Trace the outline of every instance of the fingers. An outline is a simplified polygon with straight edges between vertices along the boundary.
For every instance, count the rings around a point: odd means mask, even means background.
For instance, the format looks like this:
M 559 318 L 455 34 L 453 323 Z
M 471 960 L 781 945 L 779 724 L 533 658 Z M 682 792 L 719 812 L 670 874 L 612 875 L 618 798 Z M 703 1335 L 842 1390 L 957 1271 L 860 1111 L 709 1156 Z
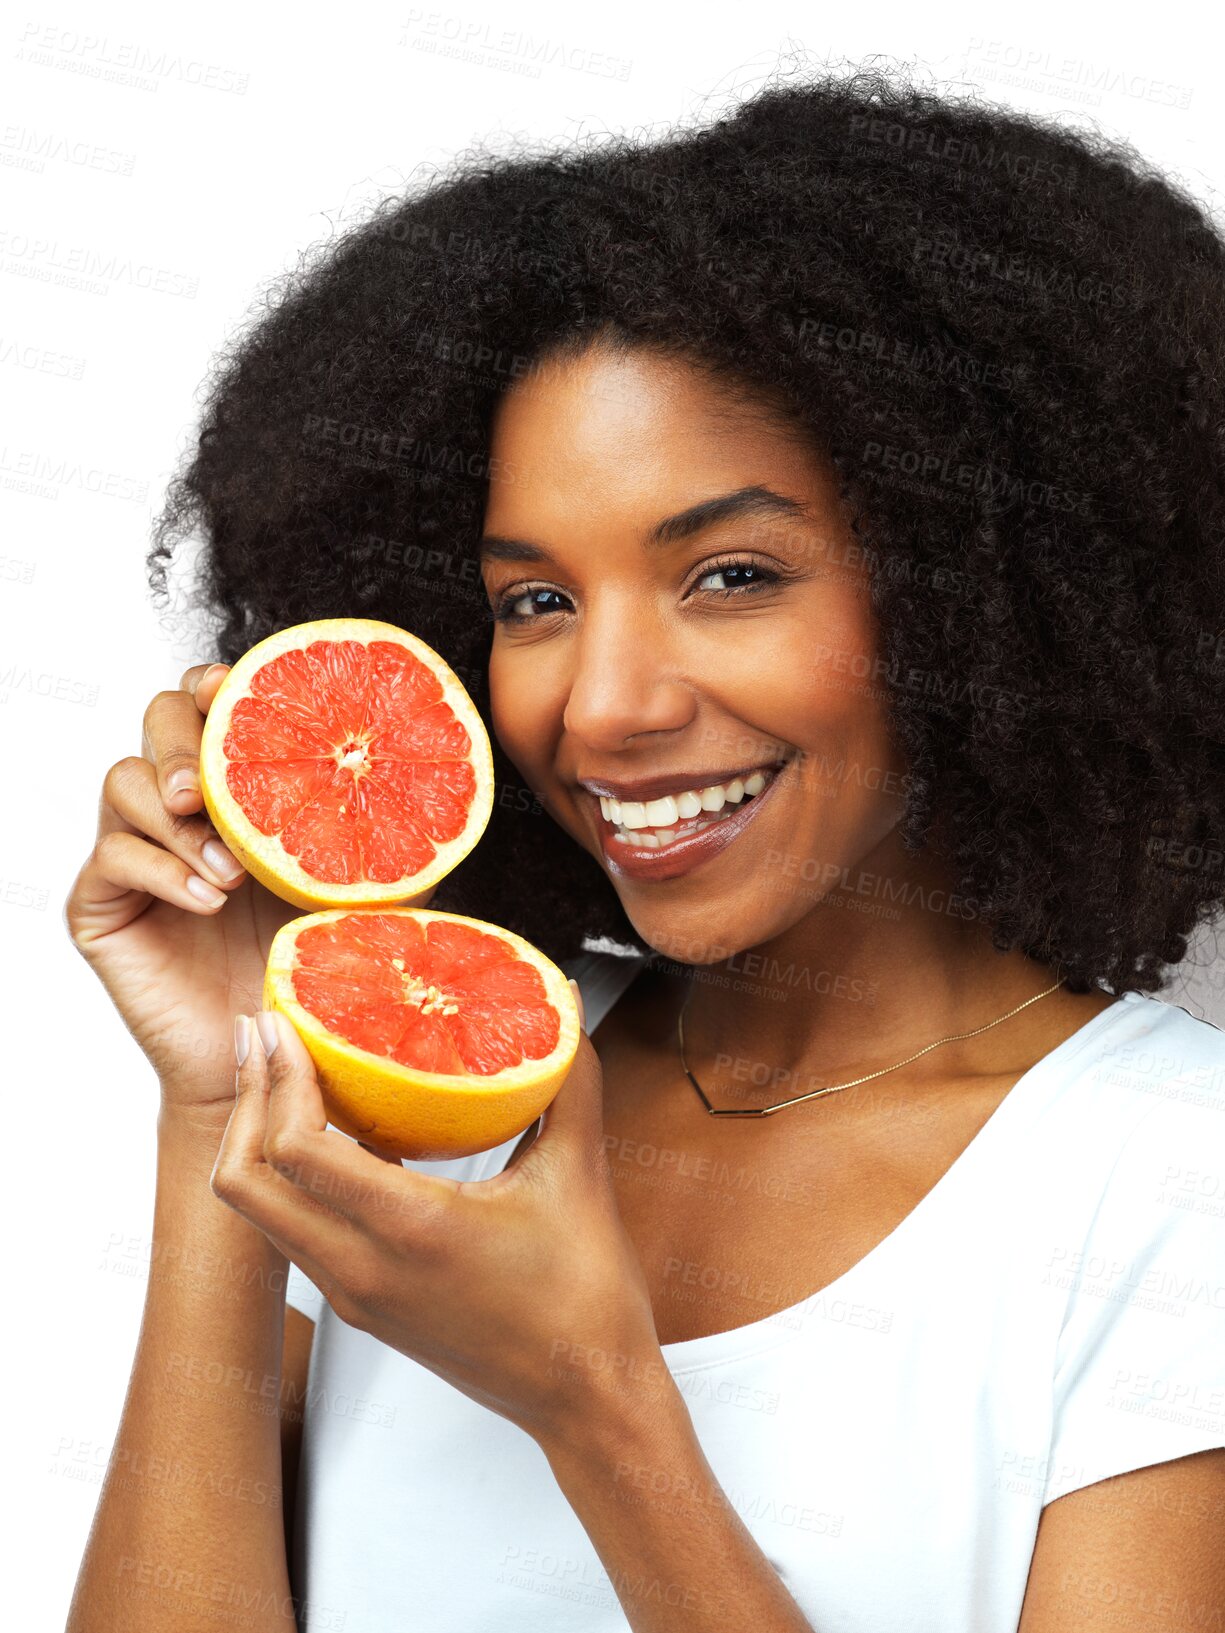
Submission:
M 230 874 L 221 870 L 221 858 L 229 856 L 206 817 L 178 817 L 166 811 L 158 795 L 154 769 L 147 761 L 132 756 L 109 769 L 99 804 L 98 836 L 93 850 L 77 874 L 65 903 L 65 922 L 80 949 L 129 923 L 155 898 L 199 914 L 215 914 L 228 899 L 227 894 L 246 878 L 245 870 Z
M 265 1011 L 260 1023 L 276 1034 L 276 1045 L 268 1062 L 271 1075 L 264 1157 L 296 1187 L 372 1233 L 383 1223 L 393 1221 L 420 1239 L 432 1227 L 456 1189 L 452 1181 L 402 1168 L 399 1157 L 370 1148 L 329 1126 L 313 1060 L 290 1020 L 278 1012 Z
M 237 1075 L 238 1097 L 211 1178 L 213 1193 L 260 1228 L 286 1257 L 303 1268 L 344 1321 L 361 1327 L 385 1296 L 389 1282 L 408 1296 L 410 1265 L 400 1256 L 387 1261 L 388 1244 L 412 1249 L 417 1265 L 437 1265 L 448 1241 L 443 1212 L 459 1190 L 458 1183 L 390 1168 L 339 1131 L 328 1129 L 312 1060 L 290 1022 L 283 1016 L 262 1012 L 262 1023 L 276 1041 L 271 1057 L 267 1056 L 256 1024 L 249 1026 L 249 1051 Z
M 345 1218 L 372 1223 L 412 1206 L 411 1179 L 422 1178 L 427 1189 L 435 1183 L 427 1176 L 407 1175 L 398 1159 L 370 1150 L 338 1130 L 329 1129 L 314 1063 L 296 1030 L 284 1015 L 266 1010 L 259 1019 L 259 1025 L 275 1035 L 276 1046 L 270 1057 L 271 1084 L 264 1151 L 267 1161 L 303 1192 L 319 1200 Z
M 64 907 L 65 923 L 80 950 L 139 917 L 153 897 L 197 913 L 214 914 L 247 875 L 222 842 L 202 808 L 198 771 L 203 717 L 228 669 L 225 665 L 203 664 L 185 672 L 178 692 L 160 692 L 150 702 L 142 724 L 142 755 L 128 756 L 111 766 L 104 779 L 99 804 L 95 847 L 74 881 Z M 191 785 L 185 792 L 171 785 L 184 776 Z
M 156 694 L 148 705 L 142 723 L 142 755 L 155 766 L 160 797 L 168 810 L 181 815 L 199 811 L 203 804 L 199 780 L 199 758 L 204 716 L 227 669 L 224 665 L 198 665 L 184 673 L 178 691 L 165 690 Z
M 110 767 L 104 780 L 98 821 L 99 839 L 95 854 L 103 878 L 124 888 L 141 888 L 172 902 L 198 910 L 203 905 L 220 905 L 215 892 L 235 889 L 246 877 L 245 871 L 220 840 L 205 814 L 182 815 L 166 809 L 155 769 L 146 759 L 130 756 Z M 188 884 L 194 874 L 207 886 L 204 890 Z
M 231 666 L 223 663 L 213 662 L 193 666 L 184 672 L 180 682 L 180 689 L 185 691 L 195 699 L 202 713 L 206 714 L 220 684 Z
M 304 1195 L 295 1185 L 278 1173 L 269 1159 L 269 1103 L 273 1080 L 257 1027 L 250 1017 L 236 1017 L 236 1042 L 242 1036 L 248 1050 L 237 1070 L 235 1106 L 220 1145 L 210 1182 L 214 1194 L 265 1232 L 324 1289 L 336 1281 L 336 1271 L 352 1255 L 356 1234 L 351 1225 L 325 1204 Z M 314 1272 L 326 1264 L 334 1268 L 321 1271 L 323 1280 Z

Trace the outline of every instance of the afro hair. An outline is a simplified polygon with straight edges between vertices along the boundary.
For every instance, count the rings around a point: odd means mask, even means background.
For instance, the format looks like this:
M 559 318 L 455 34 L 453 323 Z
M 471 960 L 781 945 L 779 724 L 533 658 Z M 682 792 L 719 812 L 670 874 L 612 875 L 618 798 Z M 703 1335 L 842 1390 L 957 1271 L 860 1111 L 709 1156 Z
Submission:
M 914 85 L 902 74 L 863 68 L 774 80 L 711 123 L 653 139 L 619 136 L 542 153 L 470 151 L 302 258 L 218 356 L 206 386 L 199 433 L 171 482 L 146 563 L 159 600 L 178 545 L 199 536 L 198 594 L 214 656 L 227 663 L 279 627 L 333 615 L 381 618 L 412 630 L 446 657 L 490 722 L 487 664 L 492 623 L 477 567 L 493 415 L 503 394 L 554 356 L 606 337 L 690 360 L 770 402 L 833 463 L 883 632 L 878 684 L 909 767 L 901 840 L 911 852 L 939 842 L 960 893 L 990 927 L 994 944 L 1059 966 L 1071 991 L 1156 990 L 1200 921 L 1222 906 L 1225 871 L 1225 638 L 1221 580 L 1225 527 L 1225 241 L 1192 197 L 1122 144 Z M 432 905 L 504 924 L 562 960 L 591 945 L 642 948 L 602 867 L 550 821 L 495 741 L 495 809 L 482 843 L 441 886 Z

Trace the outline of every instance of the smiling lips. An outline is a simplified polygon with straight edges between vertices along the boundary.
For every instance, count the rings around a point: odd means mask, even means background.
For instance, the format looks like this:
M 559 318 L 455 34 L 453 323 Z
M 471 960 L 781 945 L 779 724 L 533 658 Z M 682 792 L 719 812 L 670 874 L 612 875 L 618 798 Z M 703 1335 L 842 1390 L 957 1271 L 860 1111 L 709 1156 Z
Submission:
M 726 819 L 768 786 L 779 768 L 772 766 L 754 771 L 745 778 L 737 777 L 730 782 L 682 791 L 646 801 L 621 801 L 601 795 L 600 806 L 603 817 L 613 828 L 611 839 L 622 844 L 655 849 L 663 847 Z

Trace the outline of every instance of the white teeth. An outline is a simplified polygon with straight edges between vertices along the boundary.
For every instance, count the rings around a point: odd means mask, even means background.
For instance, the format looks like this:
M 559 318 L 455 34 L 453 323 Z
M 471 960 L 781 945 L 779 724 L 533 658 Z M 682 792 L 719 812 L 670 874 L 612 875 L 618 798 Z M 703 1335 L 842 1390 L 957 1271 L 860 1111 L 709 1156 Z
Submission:
M 757 770 L 742 778 L 736 778 L 725 785 L 712 785 L 646 801 L 620 801 L 610 796 L 599 796 L 601 815 L 623 835 L 628 832 L 641 833 L 641 841 L 653 847 L 672 842 L 677 836 L 677 823 L 690 832 L 693 819 L 719 813 L 728 805 L 736 805 L 761 793 L 770 780 L 770 773 Z
M 665 796 L 645 802 L 645 812 L 646 824 L 653 827 L 668 827 L 678 820 L 678 802 L 671 796 Z
M 660 844 L 660 840 L 657 834 L 648 831 L 644 831 L 639 835 L 638 843 L 649 848 L 658 848 Z

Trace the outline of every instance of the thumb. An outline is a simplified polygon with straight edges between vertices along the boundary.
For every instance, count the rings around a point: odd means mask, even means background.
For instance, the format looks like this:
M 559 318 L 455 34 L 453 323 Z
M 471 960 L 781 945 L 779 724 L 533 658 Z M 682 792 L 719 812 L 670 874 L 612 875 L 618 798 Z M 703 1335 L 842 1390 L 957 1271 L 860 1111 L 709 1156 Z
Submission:
M 293 1128 L 317 1133 L 326 1130 L 328 1120 L 315 1063 L 291 1018 L 283 1012 L 265 1008 L 256 1012 L 252 1029 L 252 1058 L 258 1053 L 262 1055 L 269 1086 L 267 1110 L 267 1138 L 270 1143 L 275 1134 Z
M 566 1077 L 544 1113 L 543 1131 L 532 1149 L 580 1151 L 589 1155 L 603 1150 L 603 1088 L 601 1064 L 594 1047 L 584 1033 Z
M 583 1030 L 580 1036 L 577 1050 L 566 1077 L 544 1113 L 543 1134 L 549 1136 L 550 1145 L 560 1143 L 603 1152 L 603 1085 L 601 1064 L 598 1055 L 587 1034 L 581 994 L 575 982 L 570 981 Z

